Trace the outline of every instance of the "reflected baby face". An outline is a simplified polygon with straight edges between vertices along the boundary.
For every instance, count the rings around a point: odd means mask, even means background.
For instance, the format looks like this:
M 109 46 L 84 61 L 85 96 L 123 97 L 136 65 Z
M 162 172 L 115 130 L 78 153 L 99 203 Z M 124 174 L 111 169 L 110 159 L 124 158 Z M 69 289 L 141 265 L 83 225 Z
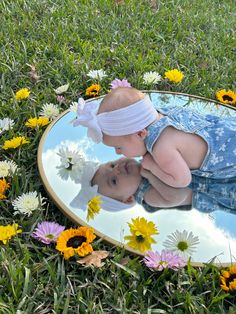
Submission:
M 103 143 L 108 146 L 113 147 L 114 147 L 117 154 L 122 154 L 127 157 L 137 157 L 145 155 L 147 151 L 144 142 L 144 137 L 147 135 L 143 136 L 140 132 L 134 134 L 122 136 L 111 136 L 104 134 L 103 137 Z
M 124 202 L 130 202 L 133 200 L 132 196 L 136 191 L 141 181 L 140 170 L 141 166 L 136 160 L 127 158 L 120 158 L 120 159 L 110 162 L 101 165 L 97 171 L 92 181 L 92 185 L 98 185 L 98 190 L 101 194 L 115 199 Z

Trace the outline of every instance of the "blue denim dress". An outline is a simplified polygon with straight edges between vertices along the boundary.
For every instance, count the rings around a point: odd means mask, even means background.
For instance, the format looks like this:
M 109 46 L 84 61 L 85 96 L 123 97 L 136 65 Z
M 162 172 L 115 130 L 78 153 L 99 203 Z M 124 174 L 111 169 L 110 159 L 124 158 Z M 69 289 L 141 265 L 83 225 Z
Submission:
M 166 127 L 171 126 L 184 132 L 197 134 L 205 140 L 208 145 L 208 151 L 200 168 L 192 171 L 192 181 L 189 186 L 193 190 L 192 206 L 203 212 L 211 212 L 217 210 L 225 210 L 229 212 L 236 213 L 236 117 L 231 117 L 223 118 L 211 115 L 202 115 L 195 111 L 181 107 L 160 108 L 158 111 L 164 115 L 160 120 L 152 124 L 148 128 L 148 135 L 145 140 L 145 144 L 148 152 L 152 154 L 153 146 L 158 139 L 161 133 Z

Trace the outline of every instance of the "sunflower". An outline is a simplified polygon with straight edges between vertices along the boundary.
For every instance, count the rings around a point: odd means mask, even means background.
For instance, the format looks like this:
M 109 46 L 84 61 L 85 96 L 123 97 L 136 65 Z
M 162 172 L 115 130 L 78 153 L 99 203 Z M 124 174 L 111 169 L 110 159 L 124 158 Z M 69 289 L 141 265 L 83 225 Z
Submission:
M 127 236 L 124 237 L 125 240 L 128 240 L 128 244 L 129 246 L 142 252 L 144 252 L 150 249 L 152 244 L 157 242 L 151 237 L 151 236 L 155 234 L 159 234 L 159 233 L 154 223 L 151 221 L 148 222 L 144 217 L 140 218 L 140 217 L 135 218 L 137 219 L 132 219 L 132 224 L 128 223 L 130 229 L 131 235 Z
M 5 150 L 9 149 L 16 148 L 24 144 L 28 144 L 29 142 L 24 136 L 20 136 L 18 137 L 14 137 L 10 140 L 6 140 L 3 145 L 2 148 Z
M 85 93 L 86 95 L 87 96 L 94 97 L 98 95 L 101 89 L 101 86 L 98 84 L 93 84 L 87 88 Z
M 49 124 L 49 119 L 45 117 L 40 117 L 38 118 L 29 118 L 25 124 L 28 127 L 34 129 L 32 128 L 47 126 L 45 125 Z
M 17 234 L 22 232 L 22 230 L 20 229 L 18 229 L 18 224 L 13 223 L 12 225 L 2 226 L 0 226 L 0 241 L 4 244 L 6 244 L 12 237 L 17 235 Z
M 101 206 L 102 200 L 100 200 L 101 196 L 94 196 L 88 203 L 88 209 L 87 216 L 86 218 L 88 222 L 90 219 L 94 219 L 94 216 L 100 212 L 101 208 Z
M 221 285 L 220 285 L 223 290 L 227 291 L 231 291 L 236 290 L 236 265 L 233 265 L 227 270 L 222 271 L 220 277 Z
M 7 183 L 5 179 L 0 179 L 0 200 L 4 199 L 6 198 L 5 194 L 7 189 L 9 189 L 10 185 L 11 184 Z
M 61 252 L 64 256 L 65 259 L 68 259 L 76 254 L 80 256 L 84 256 L 92 252 L 93 250 L 92 245 L 90 244 L 96 237 L 94 233 L 92 228 L 86 227 L 80 227 L 76 229 L 69 229 L 62 232 L 61 233 L 57 240 L 57 242 L 56 249 Z
M 227 90 L 223 89 L 216 92 L 216 98 L 221 102 L 225 104 L 231 104 L 231 105 L 236 103 L 236 93 L 235 93 L 231 90 L 225 91 Z
M 163 74 L 165 74 L 165 78 L 166 78 L 170 81 L 177 84 L 178 83 L 179 83 L 183 80 L 184 76 L 182 72 L 177 69 L 175 69 L 167 71 Z

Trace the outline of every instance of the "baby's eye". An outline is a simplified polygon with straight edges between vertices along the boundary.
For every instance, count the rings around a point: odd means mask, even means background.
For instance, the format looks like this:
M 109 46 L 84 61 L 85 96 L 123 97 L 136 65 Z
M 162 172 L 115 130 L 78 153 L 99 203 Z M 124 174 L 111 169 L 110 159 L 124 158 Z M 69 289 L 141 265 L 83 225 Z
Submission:
M 116 166 L 113 164 L 114 163 L 110 164 L 111 168 L 114 168 Z

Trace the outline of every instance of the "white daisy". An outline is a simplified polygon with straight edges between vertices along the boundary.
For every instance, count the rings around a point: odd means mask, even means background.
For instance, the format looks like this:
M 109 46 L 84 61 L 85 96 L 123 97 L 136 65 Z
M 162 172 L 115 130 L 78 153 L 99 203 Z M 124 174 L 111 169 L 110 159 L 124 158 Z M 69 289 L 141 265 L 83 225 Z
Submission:
M 57 154 L 60 156 L 60 160 L 61 164 L 55 168 L 59 169 L 58 173 L 63 180 L 68 180 L 68 178 L 76 182 L 81 177 L 83 169 L 83 162 L 85 158 L 84 152 L 80 151 L 72 151 L 67 148 L 61 148 Z
M 161 77 L 159 73 L 154 71 L 149 71 L 151 72 L 146 72 L 143 76 L 143 80 L 145 84 L 156 84 L 161 81 L 162 78 Z
M 167 238 L 163 243 L 164 247 L 181 255 L 185 258 L 187 258 L 192 255 L 195 251 L 196 249 L 196 245 L 199 244 L 199 239 L 196 235 L 195 237 L 192 232 L 188 233 L 185 229 L 183 232 L 181 232 L 177 230 L 174 232 L 170 235 L 169 234 Z
M 90 70 L 87 75 L 89 77 L 93 79 L 100 80 L 101 80 L 105 77 L 107 76 L 107 75 L 104 70 L 100 69 L 101 70 Z
M 14 214 L 14 215 L 19 213 L 24 214 L 30 216 L 34 210 L 41 209 L 42 205 L 44 205 L 43 200 L 44 200 L 39 194 L 38 196 L 36 191 L 33 192 L 23 193 L 23 194 L 15 199 L 12 203 L 13 206 L 15 211 Z
M 14 123 L 14 121 L 13 120 L 8 118 L 3 118 L 5 119 L 0 119 L 0 135 L 3 131 L 11 129 L 13 127 Z
M 0 161 L 0 178 L 11 177 L 14 175 L 17 170 L 17 166 L 14 161 L 10 160 L 12 161 Z
M 77 108 L 78 104 L 77 102 L 72 102 L 69 109 L 71 112 L 77 112 Z
M 39 113 L 39 115 L 47 118 L 50 120 L 52 120 L 56 118 L 59 114 L 60 111 L 59 110 L 58 106 L 55 105 L 51 103 L 47 103 L 43 105 L 42 109 Z

